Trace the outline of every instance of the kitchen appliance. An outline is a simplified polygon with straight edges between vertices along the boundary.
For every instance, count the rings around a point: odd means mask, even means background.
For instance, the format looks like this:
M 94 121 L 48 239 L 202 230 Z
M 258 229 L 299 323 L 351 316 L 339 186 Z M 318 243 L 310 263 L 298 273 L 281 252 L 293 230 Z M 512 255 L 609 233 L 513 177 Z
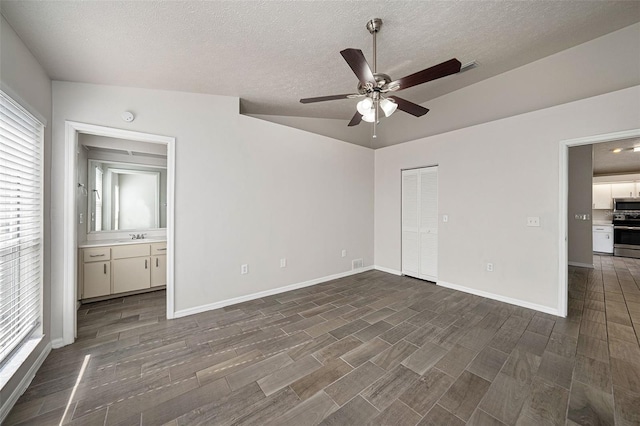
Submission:
M 614 206 L 614 213 L 618 213 L 635 212 L 640 213 L 640 198 L 613 198 Z
M 614 230 L 612 224 L 604 224 L 602 225 L 593 225 L 593 251 L 601 253 L 614 254 Z
M 613 221 L 614 229 L 614 255 L 625 257 L 640 258 L 640 207 L 636 210 L 618 210 L 614 211 L 614 217 Z M 626 202 L 617 203 L 619 199 L 615 199 L 616 205 L 618 208 L 627 206 Z

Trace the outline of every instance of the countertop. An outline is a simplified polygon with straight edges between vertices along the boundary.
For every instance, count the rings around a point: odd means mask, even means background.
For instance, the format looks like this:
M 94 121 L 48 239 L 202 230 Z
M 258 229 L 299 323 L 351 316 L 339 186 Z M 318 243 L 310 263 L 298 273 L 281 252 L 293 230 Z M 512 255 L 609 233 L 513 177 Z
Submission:
M 135 244 L 144 244 L 159 243 L 166 242 L 166 238 L 146 238 L 144 239 L 115 239 L 111 240 L 91 241 L 87 241 L 78 245 L 78 248 L 86 248 L 108 246 L 128 245 Z
M 611 222 L 601 221 L 593 221 L 593 226 L 606 226 L 613 227 L 613 225 Z

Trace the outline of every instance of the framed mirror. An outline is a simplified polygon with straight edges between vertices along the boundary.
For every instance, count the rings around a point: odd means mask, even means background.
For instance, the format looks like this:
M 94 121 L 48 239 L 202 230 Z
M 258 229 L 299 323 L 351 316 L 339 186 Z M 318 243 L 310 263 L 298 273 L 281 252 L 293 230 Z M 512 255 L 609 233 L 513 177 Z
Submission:
M 88 220 L 88 233 L 116 231 L 139 231 L 166 228 L 166 168 L 164 167 L 89 159 L 88 164 Z

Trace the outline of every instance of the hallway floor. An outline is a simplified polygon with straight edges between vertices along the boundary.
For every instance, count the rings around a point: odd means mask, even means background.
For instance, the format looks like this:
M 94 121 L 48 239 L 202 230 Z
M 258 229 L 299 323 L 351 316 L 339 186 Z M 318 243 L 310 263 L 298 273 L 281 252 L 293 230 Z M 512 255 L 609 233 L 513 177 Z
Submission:
M 161 425 L 213 424 L 332 425 L 543 425 L 640 424 L 640 260 L 594 256 L 595 269 L 570 268 L 569 317 L 564 319 L 404 277 L 373 271 L 172 321 L 165 321 L 165 292 L 156 292 L 85 305 L 79 311 L 78 342 L 52 352 L 4 424 Z

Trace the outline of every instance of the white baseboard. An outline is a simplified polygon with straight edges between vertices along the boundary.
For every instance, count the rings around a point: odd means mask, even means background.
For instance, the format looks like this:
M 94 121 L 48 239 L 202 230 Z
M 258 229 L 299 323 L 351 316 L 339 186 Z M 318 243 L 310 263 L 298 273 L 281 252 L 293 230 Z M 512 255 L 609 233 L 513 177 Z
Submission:
M 591 269 L 595 268 L 593 264 L 589 264 L 576 262 L 569 261 L 568 264 L 570 266 L 587 268 Z
M 43 349 L 38 357 L 29 369 L 26 375 L 22 379 L 18 385 L 7 399 L 2 404 L 0 407 L 0 424 L 2 424 L 19 398 L 26 390 L 34 378 L 36 373 L 41 366 L 48 355 L 51 351 L 52 346 L 49 342 Z
M 483 291 L 454 284 L 438 280 L 437 285 L 475 295 L 523 307 L 545 313 L 557 316 L 560 316 L 557 309 L 509 297 Z
M 319 278 L 260 292 L 208 304 L 176 311 L 174 318 L 178 318 L 199 313 L 217 309 L 244 302 L 302 288 L 345 277 L 368 271 L 373 270 L 374 266 L 367 266 L 362 268 Z
M 403 275 L 402 274 L 402 272 L 398 270 L 397 270 L 376 265 L 373 268 L 376 270 L 388 273 L 399 276 Z
M 62 347 L 66 345 L 63 338 L 55 338 L 57 339 L 52 339 L 51 344 L 52 349 L 57 349 Z

